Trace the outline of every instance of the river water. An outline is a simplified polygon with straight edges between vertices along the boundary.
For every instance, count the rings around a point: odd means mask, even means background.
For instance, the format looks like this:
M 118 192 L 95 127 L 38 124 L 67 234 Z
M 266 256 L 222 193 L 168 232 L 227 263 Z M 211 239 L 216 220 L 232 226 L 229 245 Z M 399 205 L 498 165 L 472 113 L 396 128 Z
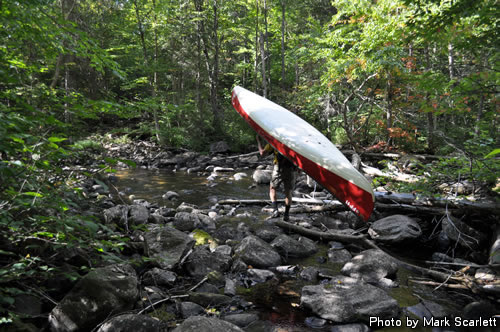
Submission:
M 183 202 L 196 205 L 201 208 L 209 208 L 215 204 L 217 200 L 228 199 L 268 199 L 268 187 L 264 185 L 254 185 L 251 176 L 251 171 L 247 171 L 247 177 L 238 181 L 234 180 L 232 173 L 212 179 L 208 179 L 208 174 L 199 175 L 163 170 L 129 169 L 117 171 L 116 175 L 118 179 L 117 186 L 118 190 L 133 196 L 138 199 L 144 199 L 159 206 L 176 207 Z M 306 325 L 305 321 L 310 314 L 299 307 L 300 299 L 300 292 L 304 282 L 295 278 L 285 278 L 276 283 L 256 285 L 242 294 L 249 301 L 253 302 L 260 312 L 261 319 L 272 323 L 276 331 L 330 331 L 331 325 L 327 328 L 314 329 Z M 403 310 L 400 318 L 403 323 L 402 327 L 377 329 L 377 331 L 409 331 L 404 322 L 408 313 L 404 308 L 416 305 L 423 298 L 440 304 L 451 312 L 459 312 L 461 303 L 451 299 L 448 293 L 442 289 L 433 290 L 429 287 L 417 285 L 408 281 L 410 273 L 404 269 L 400 269 L 397 276 L 397 280 L 400 286 L 389 290 L 389 294 L 396 299 Z M 338 274 L 343 265 L 329 263 L 324 260 L 327 250 L 326 244 L 319 243 L 319 252 L 313 256 L 306 259 L 289 260 L 287 264 L 303 266 L 314 266 L 331 271 L 332 274 Z M 263 223 L 268 216 L 260 211 L 262 207 L 246 207 L 245 209 L 257 217 L 248 221 L 250 228 L 254 229 Z M 168 191 L 173 191 L 180 195 L 177 201 L 168 201 L 161 197 Z M 418 327 L 410 331 L 431 331 L 430 328 Z

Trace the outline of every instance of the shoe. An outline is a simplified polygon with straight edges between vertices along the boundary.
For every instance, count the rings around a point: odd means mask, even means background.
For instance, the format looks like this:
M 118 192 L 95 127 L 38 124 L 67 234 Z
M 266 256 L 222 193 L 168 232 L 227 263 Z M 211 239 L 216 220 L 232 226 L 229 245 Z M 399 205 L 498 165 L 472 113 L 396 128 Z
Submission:
M 289 221 L 289 216 L 286 212 L 283 217 L 283 221 Z
M 271 217 L 274 218 L 280 217 L 279 216 L 279 212 L 278 210 L 274 210 L 272 213 Z

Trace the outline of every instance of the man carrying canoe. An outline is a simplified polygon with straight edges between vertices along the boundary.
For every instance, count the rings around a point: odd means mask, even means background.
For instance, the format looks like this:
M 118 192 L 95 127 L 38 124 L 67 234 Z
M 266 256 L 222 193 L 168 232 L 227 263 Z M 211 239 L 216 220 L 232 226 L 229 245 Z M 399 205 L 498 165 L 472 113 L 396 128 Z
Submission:
M 273 207 L 272 218 L 280 217 L 279 216 L 277 197 L 276 191 L 280 184 L 283 184 L 285 196 L 285 210 L 283 218 L 284 222 L 289 220 L 289 213 L 292 202 L 292 194 L 296 177 L 296 168 L 293 163 L 284 157 L 269 144 L 262 147 L 262 143 L 259 135 L 257 135 L 257 140 L 259 152 L 261 156 L 266 156 L 273 152 L 274 156 L 273 165 L 274 163 L 270 185 L 269 194 Z

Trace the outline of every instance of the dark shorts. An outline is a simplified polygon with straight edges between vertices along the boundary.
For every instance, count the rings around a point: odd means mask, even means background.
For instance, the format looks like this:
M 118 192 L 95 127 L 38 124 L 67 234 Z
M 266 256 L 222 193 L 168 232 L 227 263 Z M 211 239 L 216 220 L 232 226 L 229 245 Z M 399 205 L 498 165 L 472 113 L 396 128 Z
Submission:
M 271 180 L 271 187 L 278 188 L 282 183 L 285 192 L 292 191 L 294 188 L 296 177 L 296 172 L 295 167 L 281 167 L 281 169 L 279 164 L 274 164 Z

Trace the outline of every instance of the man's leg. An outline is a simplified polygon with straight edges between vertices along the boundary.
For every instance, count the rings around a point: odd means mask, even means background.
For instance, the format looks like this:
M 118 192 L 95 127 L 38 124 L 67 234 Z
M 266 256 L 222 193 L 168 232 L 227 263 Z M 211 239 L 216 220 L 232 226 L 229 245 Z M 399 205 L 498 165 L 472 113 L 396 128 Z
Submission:
M 278 204 L 276 194 L 276 188 L 274 188 L 271 182 L 269 193 L 271 201 L 273 208 L 272 217 L 275 218 L 279 216 Z

